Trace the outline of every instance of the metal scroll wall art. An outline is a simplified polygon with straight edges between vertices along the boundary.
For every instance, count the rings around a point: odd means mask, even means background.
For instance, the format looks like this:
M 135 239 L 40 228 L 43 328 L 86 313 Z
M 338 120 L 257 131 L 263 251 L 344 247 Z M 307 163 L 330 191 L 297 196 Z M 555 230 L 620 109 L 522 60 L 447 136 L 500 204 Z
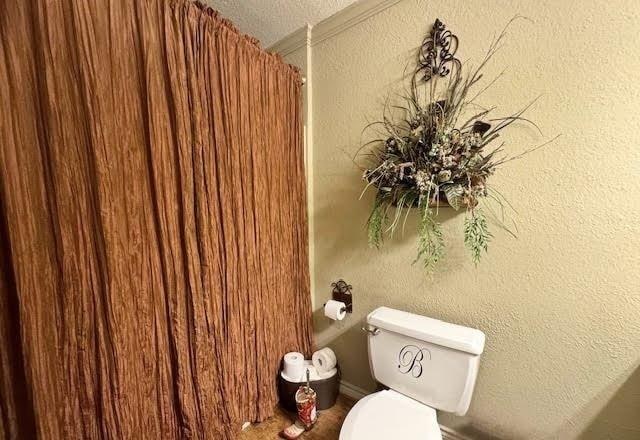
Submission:
M 509 154 L 502 139 L 503 132 L 515 123 L 528 124 L 537 129 L 537 125 L 524 115 L 535 100 L 514 113 L 501 116 L 494 116 L 495 105 L 481 105 L 476 100 L 499 76 L 480 89 L 476 89 L 484 74 L 483 69 L 501 47 L 506 35 L 507 26 L 495 37 L 477 66 L 467 68 L 456 56 L 460 40 L 437 18 L 417 50 L 411 83 L 393 103 L 386 102 L 380 119 L 366 126 L 375 128 L 375 138 L 361 146 L 370 150 L 363 154 L 363 179 L 366 183 L 363 194 L 369 187 L 377 191 L 367 223 L 367 236 L 370 246 L 379 247 L 398 230 L 404 231 L 405 223 L 413 208 L 417 208 L 419 219 L 417 230 L 417 258 L 427 271 L 432 271 L 445 256 L 445 243 L 442 225 L 437 217 L 441 206 L 464 211 L 464 244 L 470 252 L 473 263 L 478 264 L 493 238 L 489 225 L 489 219 L 515 237 L 510 220 L 502 217 L 510 203 L 493 187 L 492 177 L 502 166 L 537 150 L 553 140 L 522 150 L 517 154 Z
M 458 48 L 458 37 L 446 28 L 445 24 L 437 18 L 431 31 L 427 37 L 423 40 L 419 53 L 417 70 L 422 74 L 422 78 L 425 82 L 430 80 L 434 76 L 446 77 L 455 69 L 456 73 L 461 69 L 461 61 L 454 56 Z

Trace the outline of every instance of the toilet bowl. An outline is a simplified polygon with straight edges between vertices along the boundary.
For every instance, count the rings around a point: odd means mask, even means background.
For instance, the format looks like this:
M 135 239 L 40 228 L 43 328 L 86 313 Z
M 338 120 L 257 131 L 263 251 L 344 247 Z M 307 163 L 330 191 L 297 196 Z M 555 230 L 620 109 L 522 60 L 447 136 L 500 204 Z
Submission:
M 367 316 L 368 350 L 371 371 L 374 379 L 390 389 L 369 395 L 357 402 L 347 415 L 340 432 L 340 440 L 385 440 L 392 439 L 415 440 L 443 440 L 437 420 L 436 409 L 461 415 L 467 413 L 477 376 L 480 356 L 484 348 L 485 336 L 481 331 L 381 306 Z
M 437 420 L 435 410 L 414 400 L 392 390 L 386 390 L 369 395 L 358 401 L 346 417 L 340 433 L 339 440 L 379 440 L 398 439 L 443 440 Z

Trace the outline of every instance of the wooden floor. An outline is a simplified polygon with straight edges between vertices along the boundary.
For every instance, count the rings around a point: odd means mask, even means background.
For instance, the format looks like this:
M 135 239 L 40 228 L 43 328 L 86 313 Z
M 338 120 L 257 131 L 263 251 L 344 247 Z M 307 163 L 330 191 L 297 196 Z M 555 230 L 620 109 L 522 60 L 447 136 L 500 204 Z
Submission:
M 300 438 L 302 440 L 338 440 L 341 427 L 344 420 L 347 414 L 355 402 L 347 397 L 340 395 L 336 403 L 332 408 L 320 412 L 317 424 L 309 431 L 303 434 Z M 246 430 L 239 436 L 239 440 L 248 440 L 275 439 L 279 438 L 279 433 L 285 428 L 293 423 L 294 415 L 288 413 L 278 407 L 275 416 L 259 424 L 253 425 Z

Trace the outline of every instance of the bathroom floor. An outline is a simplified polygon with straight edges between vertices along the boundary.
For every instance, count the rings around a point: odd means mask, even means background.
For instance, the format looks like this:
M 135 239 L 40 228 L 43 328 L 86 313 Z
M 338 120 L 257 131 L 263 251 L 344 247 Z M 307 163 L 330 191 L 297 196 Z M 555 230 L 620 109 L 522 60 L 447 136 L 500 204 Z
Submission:
M 346 396 L 340 395 L 336 403 L 332 408 L 320 412 L 319 418 L 316 426 L 310 431 L 304 434 L 299 438 L 302 440 L 338 440 L 341 427 L 347 413 L 356 402 Z M 281 431 L 292 423 L 293 416 L 278 407 L 274 416 L 262 423 L 251 426 L 239 436 L 239 440 L 250 440 L 277 439 Z

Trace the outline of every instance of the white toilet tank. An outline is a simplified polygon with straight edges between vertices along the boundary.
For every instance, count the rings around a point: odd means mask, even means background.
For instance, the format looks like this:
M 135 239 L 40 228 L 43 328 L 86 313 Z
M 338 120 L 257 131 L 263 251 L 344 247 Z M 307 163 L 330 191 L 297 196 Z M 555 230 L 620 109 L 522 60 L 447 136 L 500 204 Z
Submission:
M 380 307 L 369 314 L 367 318 L 369 333 L 368 340 L 369 356 L 372 373 L 377 381 L 396 391 L 423 403 L 433 408 L 462 415 L 466 413 L 469 407 L 477 375 L 480 356 L 484 349 L 485 335 L 479 330 L 448 323 L 423 316 L 384 307 Z

